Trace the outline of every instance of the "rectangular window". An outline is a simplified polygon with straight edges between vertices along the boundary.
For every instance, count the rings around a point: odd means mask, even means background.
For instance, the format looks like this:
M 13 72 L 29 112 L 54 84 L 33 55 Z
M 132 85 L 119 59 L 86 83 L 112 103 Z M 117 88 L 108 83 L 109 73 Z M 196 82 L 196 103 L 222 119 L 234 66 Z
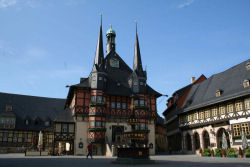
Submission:
M 111 108 L 115 108 L 115 102 L 111 102 Z
M 24 142 L 28 142 L 28 134 L 27 133 L 23 133 L 22 136 L 22 141 Z
M 188 121 L 191 122 L 193 121 L 193 115 L 191 114 L 189 115 L 188 116 Z
M 250 135 L 248 123 L 242 123 L 241 125 L 243 132 L 244 130 L 245 135 Z
M 105 127 L 105 122 L 102 121 L 101 124 L 102 127 Z
M 96 127 L 101 127 L 101 122 L 100 121 L 96 121 Z
M 103 97 L 103 102 L 106 103 L 106 97 Z
M 242 111 L 243 109 L 243 107 L 242 102 L 236 102 L 235 105 L 236 112 Z
M 6 109 L 7 113 L 8 111 L 12 111 L 12 105 L 6 105 Z
M 234 136 L 241 136 L 240 127 L 240 125 L 238 124 L 234 124 L 233 126 Z
M 138 106 L 138 100 L 134 100 L 134 105 L 137 106 Z
M 217 116 L 217 108 L 212 108 L 212 115 L 213 117 Z
M 205 118 L 209 118 L 210 116 L 210 110 L 205 110 Z
M 225 107 L 224 106 L 220 106 L 219 109 L 219 113 L 222 115 L 226 114 L 225 113 Z
M 232 113 L 233 111 L 233 104 L 229 104 L 228 106 L 227 104 L 227 113 Z
M 140 106 L 144 106 L 144 100 L 140 100 Z
M 102 96 L 97 96 L 97 103 L 101 103 L 102 101 Z
M 193 120 L 197 120 L 197 113 L 194 113 L 193 116 Z
M 62 124 L 62 132 L 67 132 L 68 130 L 67 124 Z
M 122 103 L 122 109 L 126 109 L 126 103 Z
M 245 110 L 250 110 L 250 99 L 246 99 L 245 102 Z
M 8 140 L 8 132 L 4 132 L 3 135 L 3 142 L 7 142 Z
M 90 121 L 89 123 L 90 127 L 95 127 L 95 122 L 94 121 Z
M 91 102 L 96 102 L 96 97 L 97 96 L 93 95 L 91 97 Z
M 145 123 L 141 123 L 140 126 L 140 130 L 145 130 Z
M 13 142 L 17 142 L 18 140 L 18 133 L 14 133 L 13 136 Z
M 121 103 L 119 102 L 117 102 L 117 108 L 120 109 L 121 107 Z
M 199 118 L 200 120 L 204 119 L 204 113 L 205 112 L 201 111 L 199 113 Z

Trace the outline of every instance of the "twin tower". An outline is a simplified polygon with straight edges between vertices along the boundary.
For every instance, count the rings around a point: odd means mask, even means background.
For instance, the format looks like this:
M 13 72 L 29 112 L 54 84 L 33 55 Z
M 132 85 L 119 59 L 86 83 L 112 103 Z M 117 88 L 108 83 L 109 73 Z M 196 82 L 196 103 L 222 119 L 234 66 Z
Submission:
M 102 27 L 102 21 L 101 19 L 100 29 L 95 56 L 93 68 L 90 77 L 90 82 L 91 88 L 96 89 L 101 89 L 105 88 L 105 84 L 101 78 L 105 78 L 114 71 L 120 72 L 121 75 L 125 71 L 127 71 L 123 78 L 115 78 L 111 77 L 118 85 L 121 84 L 128 88 L 134 93 L 145 93 L 147 76 L 146 71 L 143 70 L 142 64 L 139 44 L 137 32 L 137 22 L 136 25 L 136 37 L 135 42 L 134 53 L 133 70 L 131 70 L 125 62 L 118 55 L 115 50 L 115 40 L 116 34 L 111 25 L 109 29 L 107 30 L 106 35 L 107 40 L 106 47 L 106 57 L 104 58 L 103 42 Z M 99 75 L 102 81 L 98 81 Z M 120 79 L 124 82 L 119 82 Z M 128 75 L 126 74 L 131 73 Z

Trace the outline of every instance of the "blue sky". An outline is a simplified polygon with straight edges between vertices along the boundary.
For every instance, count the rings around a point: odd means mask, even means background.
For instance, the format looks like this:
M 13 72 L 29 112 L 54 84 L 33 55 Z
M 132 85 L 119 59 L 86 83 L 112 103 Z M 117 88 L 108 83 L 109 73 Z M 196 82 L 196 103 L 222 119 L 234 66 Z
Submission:
M 66 98 L 68 89 L 64 86 L 78 83 L 81 77 L 87 77 L 92 67 L 99 30 L 100 18 L 99 14 L 103 12 L 103 29 L 105 33 L 111 23 L 116 32 L 116 50 L 128 65 L 132 68 L 135 37 L 135 27 L 134 20 L 138 20 L 138 32 L 143 65 L 147 67 L 148 77 L 148 83 L 155 89 L 161 93 L 171 95 L 176 90 L 190 83 L 190 76 L 198 77 L 202 74 L 209 77 L 213 74 L 223 71 L 237 64 L 250 58 L 250 0 L 125 0 L 17 0 L 0 0 L 0 92 L 49 97 Z M 162 113 L 165 108 L 166 97 L 159 97 L 158 102 L 158 112 Z

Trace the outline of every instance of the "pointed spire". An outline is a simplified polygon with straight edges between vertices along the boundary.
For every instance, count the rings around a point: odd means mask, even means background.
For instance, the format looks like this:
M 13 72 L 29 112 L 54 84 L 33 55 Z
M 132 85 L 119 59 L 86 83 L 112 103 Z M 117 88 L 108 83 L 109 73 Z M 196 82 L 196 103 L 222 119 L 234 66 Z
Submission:
M 143 74 L 142 62 L 141 59 L 140 50 L 138 37 L 137 30 L 137 21 L 135 21 L 136 27 L 136 38 L 135 42 L 134 55 L 133 70 L 134 71 L 138 72 L 136 73 L 139 74 Z
M 102 35 L 103 37 L 102 32 L 102 12 L 100 15 L 101 17 L 100 30 L 97 44 L 95 58 L 94 62 L 94 66 L 96 65 L 100 67 L 100 66 L 102 63 L 104 59 L 103 44 L 103 40 Z M 93 68 L 94 70 L 94 67 Z

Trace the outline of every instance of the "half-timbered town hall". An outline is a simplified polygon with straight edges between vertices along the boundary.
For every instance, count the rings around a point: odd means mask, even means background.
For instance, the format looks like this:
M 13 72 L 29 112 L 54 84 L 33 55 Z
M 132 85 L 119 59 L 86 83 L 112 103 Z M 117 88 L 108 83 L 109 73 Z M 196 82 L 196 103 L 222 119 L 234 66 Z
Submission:
M 75 154 L 85 154 L 87 144 L 91 142 L 96 153 L 104 155 L 106 154 L 113 153 L 117 146 L 118 147 L 129 145 L 123 133 L 131 130 L 128 120 L 132 115 L 137 123 L 132 125 L 137 132 L 138 133 L 128 134 L 131 138 L 131 135 L 140 136 L 143 144 L 151 146 L 150 153 L 155 155 L 155 119 L 157 111 L 156 104 L 156 98 L 160 96 L 160 94 L 151 88 L 147 83 L 147 73 L 143 69 L 138 38 L 137 31 L 136 32 L 133 67 L 133 70 L 123 61 L 116 51 L 116 44 L 115 40 L 116 34 L 112 27 L 106 32 L 106 58 L 104 54 L 102 32 L 102 26 L 101 24 L 96 50 L 93 67 L 91 72 L 88 77 L 80 79 L 80 83 L 75 85 L 70 86 L 66 102 L 66 105 L 71 111 L 75 121 L 75 131 L 74 150 Z M 83 148 L 79 147 L 79 143 L 82 143 Z

